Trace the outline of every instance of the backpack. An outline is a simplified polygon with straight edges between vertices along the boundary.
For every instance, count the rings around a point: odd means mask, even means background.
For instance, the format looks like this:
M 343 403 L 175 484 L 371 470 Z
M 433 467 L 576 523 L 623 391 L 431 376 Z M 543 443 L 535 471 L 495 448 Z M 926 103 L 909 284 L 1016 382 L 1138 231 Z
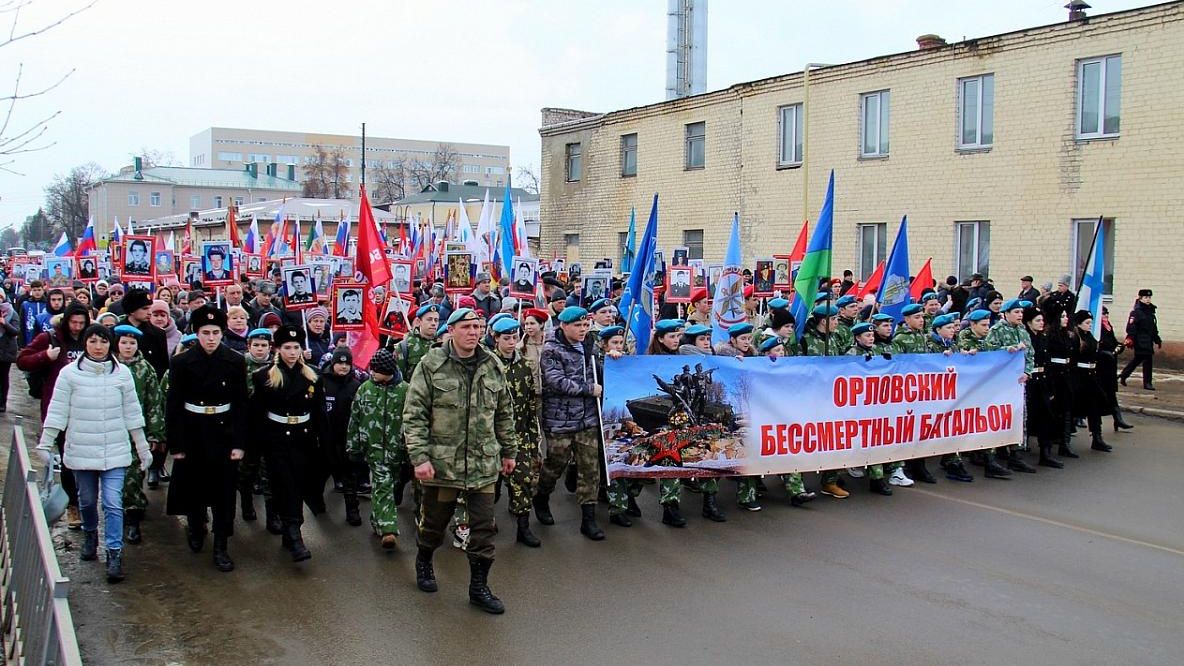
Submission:
M 40 401 L 43 396 L 43 390 L 50 373 L 50 368 L 48 368 L 26 373 L 26 380 L 28 387 L 29 396 Z M 50 346 L 57 346 L 55 332 L 51 330 L 48 333 Z

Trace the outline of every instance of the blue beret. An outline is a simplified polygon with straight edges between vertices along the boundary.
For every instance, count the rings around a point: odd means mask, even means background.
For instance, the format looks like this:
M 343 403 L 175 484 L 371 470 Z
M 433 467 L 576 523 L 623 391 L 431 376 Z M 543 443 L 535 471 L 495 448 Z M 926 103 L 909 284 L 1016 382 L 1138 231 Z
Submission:
M 497 322 L 506 318 L 513 318 L 513 314 L 506 312 L 500 312 L 492 316 L 488 321 L 487 325 L 491 327 Z
M 678 319 L 664 319 L 657 322 L 655 326 L 655 330 L 659 335 L 670 333 L 679 330 L 685 326 L 685 322 Z
M 812 315 L 816 317 L 826 317 L 837 316 L 838 312 L 838 308 L 832 305 L 818 305 L 812 310 Z
M 787 299 L 783 298 L 776 298 L 768 301 L 768 306 L 772 309 L 784 309 L 789 307 L 790 303 Z
M 1021 309 L 1021 311 L 1025 307 L 1019 299 L 1010 299 L 1004 303 L 1001 309 L 1002 313 L 1016 309 Z
M 845 307 L 845 306 L 856 302 L 856 299 L 851 295 L 843 295 L 835 302 L 835 306 L 839 308 Z
M 938 295 L 934 292 L 930 291 L 923 294 L 920 300 L 922 304 L 932 300 L 939 300 Z
M 956 315 L 949 313 L 935 317 L 933 321 L 932 328 L 935 329 L 943 327 L 947 325 L 955 323 L 957 319 Z
M 602 309 L 603 309 L 612 305 L 608 299 L 601 298 L 595 301 L 589 306 L 588 311 L 591 313 L 595 313 Z
M 520 325 L 516 320 L 511 317 L 505 317 L 493 323 L 492 326 L 493 333 L 496 335 L 512 333 L 518 330 Z
M 433 304 L 429 303 L 422 306 L 417 310 L 415 314 L 415 318 L 421 317 L 430 312 L 440 313 L 440 306 L 437 304 Z
M 178 344 L 187 345 L 197 341 L 197 335 L 192 333 L 182 336 Z
M 1019 301 L 1020 307 L 1021 307 L 1025 309 L 1029 308 L 1033 306 L 1032 302 L 1028 300 L 1021 300 Z
M 827 300 L 831 297 L 831 293 L 827 291 L 822 292 L 818 292 L 814 300 L 814 303 L 818 303 L 818 302 Z
M 754 329 L 753 325 L 746 322 L 742 322 L 729 327 L 727 332 L 730 337 L 734 337 L 745 334 L 752 333 Z
M 573 323 L 582 319 L 588 315 L 588 311 L 582 307 L 574 306 L 568 306 L 561 311 L 558 316 L 558 320 L 562 323 Z
M 601 340 L 606 340 L 619 335 L 624 335 L 625 329 L 621 326 L 609 326 L 599 331 L 598 335 Z
M 448 323 L 443 324 L 437 329 L 436 336 L 438 338 L 445 334 L 447 330 Z
M 133 326 L 126 324 L 122 324 L 114 327 L 112 331 L 116 337 L 121 337 L 125 335 L 130 335 L 138 339 L 144 334 L 141 331 Z
M 701 324 L 695 324 L 684 330 L 684 335 L 691 337 L 695 337 L 706 334 L 710 334 L 712 331 L 711 327 Z
M 975 322 L 983 320 L 989 320 L 992 313 L 988 310 L 977 310 L 966 316 L 967 321 Z
M 250 331 L 247 335 L 247 340 L 256 339 L 265 339 L 271 342 L 272 338 L 271 330 L 264 328 L 257 328 Z
M 922 309 L 921 305 L 915 304 L 910 304 L 902 308 L 901 314 L 905 317 L 921 313 L 923 309 Z
M 775 337 L 771 337 L 761 342 L 759 346 L 759 350 L 763 353 L 770 351 L 773 348 L 781 344 L 780 338 Z
M 870 318 L 874 323 L 878 323 L 886 321 L 891 323 L 895 319 L 890 315 L 883 313 L 877 313 Z
M 965 310 L 968 311 L 972 311 L 978 307 L 981 301 L 982 300 L 976 297 L 971 299 L 966 303 Z
M 446 322 L 448 326 L 467 321 L 477 320 L 482 318 L 477 312 L 470 308 L 460 308 L 452 313 Z
M 861 322 L 851 327 L 851 332 L 853 336 L 872 331 L 872 325 L 865 322 Z

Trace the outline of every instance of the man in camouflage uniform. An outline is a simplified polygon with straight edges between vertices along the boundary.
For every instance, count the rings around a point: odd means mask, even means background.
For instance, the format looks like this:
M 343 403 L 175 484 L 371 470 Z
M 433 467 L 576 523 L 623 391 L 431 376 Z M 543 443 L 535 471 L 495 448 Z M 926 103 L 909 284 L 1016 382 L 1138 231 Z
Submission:
M 409 378 L 413 375 L 415 368 L 423 357 L 435 344 L 437 331 L 440 327 L 440 305 L 427 303 L 418 308 L 412 321 L 412 329 L 406 337 L 395 346 L 394 353 L 399 371 L 402 377 Z
M 915 304 L 909 304 L 902 309 L 902 322 L 893 337 L 893 354 L 905 354 L 928 353 L 927 328 L 926 318 L 922 306 Z
M 393 354 L 388 349 L 377 350 L 370 362 L 371 377 L 361 385 L 353 399 L 346 436 L 346 446 L 351 462 L 368 462 L 371 474 L 372 496 L 370 522 L 376 534 L 380 536 L 382 549 L 392 550 L 397 547 L 398 524 L 397 505 L 395 501 L 395 476 L 408 455 L 402 440 L 403 411 L 408 385 L 401 380 Z
M 279 535 L 282 531 L 282 522 L 273 505 L 266 464 L 258 447 L 254 447 L 245 456 L 239 467 L 238 486 L 243 521 L 255 521 L 257 516 L 253 503 L 253 494 L 258 493 L 263 495 L 265 502 L 265 521 L 268 532 Z M 257 328 L 250 331 L 247 336 L 247 352 L 244 358 L 246 365 L 246 380 L 248 396 L 253 396 L 254 386 L 251 377 L 258 371 L 271 365 L 272 361 L 272 332 L 266 328 Z
M 517 437 L 514 431 L 513 403 L 502 366 L 493 355 L 479 344 L 485 328 L 485 320 L 470 308 L 459 308 L 448 319 L 449 341 L 427 352 L 417 366 L 409 384 L 403 414 L 404 433 L 409 458 L 416 477 L 424 487 L 418 534 L 418 550 L 415 562 L 417 585 L 424 593 L 438 590 L 432 559 L 435 550 L 443 543 L 445 530 L 455 508 L 457 497 L 465 495 L 472 531 L 466 548 L 471 571 L 469 601 L 488 613 L 503 614 L 505 605 L 488 589 L 488 574 L 494 559 L 494 493 L 499 474 L 509 476 L 515 468 Z
M 143 334 L 133 326 L 122 324 L 113 329 L 116 340 L 115 352 L 119 361 L 131 371 L 137 395 L 146 421 L 145 434 L 152 449 L 157 449 L 165 440 L 165 426 L 163 414 L 164 395 L 155 370 L 138 349 L 139 341 Z M 128 544 L 139 544 L 142 540 L 141 523 L 149 503 L 143 488 L 145 474 L 139 464 L 132 464 L 127 469 L 123 490 L 123 503 Z M 133 460 L 138 459 L 133 443 Z
M 990 310 L 976 310 L 965 317 L 970 324 L 958 333 L 956 340 L 956 344 L 960 352 L 973 354 L 979 351 L 989 351 L 986 340 L 991 327 L 990 321 L 991 315 Z
M 853 344 L 853 336 L 851 329 L 855 324 L 861 308 L 860 302 L 850 295 L 846 295 L 839 298 L 834 305 L 838 310 L 838 317 L 831 338 L 832 344 L 837 344 L 840 349 L 839 354 L 844 354 Z
M 921 298 L 921 303 L 924 320 L 924 330 L 927 331 L 931 330 L 934 319 L 941 314 L 942 305 L 938 295 L 934 292 L 930 291 L 923 294 Z
M 849 347 L 840 347 L 841 340 L 837 340 L 834 332 L 838 325 L 839 309 L 835 306 L 823 304 L 814 307 L 800 341 L 800 345 L 804 356 L 843 356 Z M 850 494 L 838 485 L 838 470 L 830 470 L 820 473 L 821 492 L 839 499 L 847 498 Z
M 515 516 L 517 524 L 517 541 L 531 547 L 539 547 L 542 543 L 532 532 L 529 526 L 531 503 L 541 467 L 540 438 L 538 419 L 538 398 L 534 383 L 534 372 L 518 349 L 520 324 L 512 318 L 504 318 L 492 324 L 495 353 L 504 366 L 513 406 L 515 430 L 518 436 L 518 447 L 514 472 L 505 479 L 509 495 L 509 512 Z
M 1009 352 L 1024 352 L 1024 373 L 1020 380 L 1025 382 L 1032 372 L 1034 365 L 1034 349 L 1029 333 L 1023 323 L 1024 302 L 1017 299 L 1012 299 L 1005 302 L 1000 311 L 1002 316 L 996 324 L 991 327 L 984 340 L 984 351 L 991 351 L 1005 349 Z M 1007 457 L 1007 469 L 1025 473 L 1035 473 L 1036 469 L 1022 459 L 1018 445 L 998 448 L 998 453 Z M 993 476 L 991 472 L 999 472 L 988 466 L 987 476 Z M 993 462 L 991 452 L 987 451 L 988 463 Z

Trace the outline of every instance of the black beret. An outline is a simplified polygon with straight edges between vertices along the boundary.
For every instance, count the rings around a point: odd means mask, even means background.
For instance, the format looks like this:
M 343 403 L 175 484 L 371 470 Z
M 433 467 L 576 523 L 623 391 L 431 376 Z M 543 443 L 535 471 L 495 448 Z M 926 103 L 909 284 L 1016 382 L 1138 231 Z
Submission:
M 201 327 L 213 325 L 225 330 L 227 323 L 227 315 L 215 306 L 207 304 L 200 307 L 193 311 L 190 317 L 190 325 L 193 331 L 197 332 Z
M 306 338 L 306 334 L 302 328 L 290 325 L 283 325 L 275 331 L 273 338 L 277 347 L 288 342 L 296 342 L 303 346 Z

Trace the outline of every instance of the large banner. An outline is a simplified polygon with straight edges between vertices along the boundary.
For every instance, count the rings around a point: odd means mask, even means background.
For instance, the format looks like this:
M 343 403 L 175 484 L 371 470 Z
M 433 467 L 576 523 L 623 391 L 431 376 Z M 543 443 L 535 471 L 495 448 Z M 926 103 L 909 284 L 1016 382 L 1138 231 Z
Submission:
M 1000 351 L 970 355 L 917 354 L 881 357 L 782 358 L 778 359 L 701 356 L 633 356 L 606 360 L 604 403 L 605 450 L 610 478 L 754 475 L 839 469 L 1020 443 L 1023 435 L 1023 354 Z

